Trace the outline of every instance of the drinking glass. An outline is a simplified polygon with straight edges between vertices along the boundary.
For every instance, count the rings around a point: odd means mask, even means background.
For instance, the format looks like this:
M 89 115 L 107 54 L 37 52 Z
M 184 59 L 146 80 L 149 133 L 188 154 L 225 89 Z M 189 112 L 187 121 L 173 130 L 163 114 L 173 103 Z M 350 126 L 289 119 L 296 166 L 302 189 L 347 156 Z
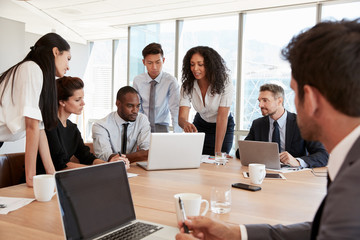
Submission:
M 218 165 L 226 165 L 227 161 L 227 157 L 226 159 L 227 154 L 224 152 L 216 152 L 215 155 L 215 164 Z
M 217 187 L 212 187 L 211 192 L 211 196 L 210 201 L 211 211 L 218 214 L 224 214 L 230 212 L 231 208 L 231 187 L 230 185 L 228 186 L 220 186 L 222 187 L 215 186 Z

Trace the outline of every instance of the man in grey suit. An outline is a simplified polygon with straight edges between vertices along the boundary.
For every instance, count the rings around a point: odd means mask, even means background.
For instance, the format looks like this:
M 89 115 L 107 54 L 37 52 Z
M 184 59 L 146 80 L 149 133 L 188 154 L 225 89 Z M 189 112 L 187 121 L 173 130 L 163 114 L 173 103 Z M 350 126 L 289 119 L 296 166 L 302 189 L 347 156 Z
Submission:
M 265 84 L 260 87 L 260 90 L 258 100 L 263 117 L 254 120 L 247 136 L 244 140 L 261 141 L 274 141 L 275 131 L 278 131 L 279 156 L 281 163 L 293 166 L 311 167 L 310 168 L 326 166 L 328 161 L 328 154 L 323 145 L 317 141 L 306 141 L 301 136 L 299 128 L 296 122 L 296 114 L 288 111 L 284 108 L 284 91 L 282 87 L 275 84 Z M 236 152 L 236 157 L 240 159 L 239 148 Z M 275 129 L 275 124 L 277 124 L 277 129 Z
M 297 121 L 303 138 L 310 141 L 321 141 L 330 153 L 328 164 L 328 185 L 327 194 L 320 206 L 312 222 L 307 222 L 284 226 L 280 225 L 257 224 L 247 225 L 232 225 L 204 217 L 196 217 L 184 222 L 192 231 L 192 235 L 182 233 L 177 235 L 177 239 L 194 239 L 199 236 L 203 239 L 325 239 L 359 239 L 360 233 L 360 171 L 360 101 L 359 95 L 360 91 L 360 19 L 352 21 L 323 22 L 293 38 L 282 54 L 290 62 L 292 71 L 291 87 L 295 93 L 295 105 L 297 109 Z

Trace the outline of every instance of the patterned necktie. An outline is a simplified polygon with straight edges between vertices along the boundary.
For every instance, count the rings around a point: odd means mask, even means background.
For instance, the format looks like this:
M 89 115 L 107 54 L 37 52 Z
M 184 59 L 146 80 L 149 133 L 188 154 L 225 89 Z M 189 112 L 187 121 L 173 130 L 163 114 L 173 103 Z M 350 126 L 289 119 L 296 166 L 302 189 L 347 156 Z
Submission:
M 272 136 L 272 142 L 278 143 L 279 154 L 281 152 L 280 141 L 280 136 L 279 125 L 276 120 L 273 124 L 274 128 Z
M 154 80 L 153 80 L 149 83 L 151 84 L 150 89 L 149 107 L 149 120 L 151 128 L 151 132 L 155 132 L 155 85 L 158 83 Z
M 120 153 L 125 154 L 126 154 L 127 144 L 127 130 L 129 123 L 123 123 L 123 131 L 122 146 L 122 152 Z

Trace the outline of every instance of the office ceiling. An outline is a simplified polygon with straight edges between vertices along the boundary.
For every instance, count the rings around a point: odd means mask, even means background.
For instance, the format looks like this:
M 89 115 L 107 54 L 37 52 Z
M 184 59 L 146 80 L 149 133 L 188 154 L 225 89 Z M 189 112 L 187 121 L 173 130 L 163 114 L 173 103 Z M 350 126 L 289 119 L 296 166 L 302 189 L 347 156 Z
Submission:
M 248 10 L 290 5 L 302 3 L 322 2 L 314 0 L 0 0 L 0 17 L 11 19 L 25 23 L 25 30 L 32 33 L 43 34 L 52 31 L 59 33 L 68 40 L 82 43 L 93 40 L 112 38 L 121 38 L 126 36 L 128 26 L 167 20 L 174 20 L 223 13 L 235 13 Z

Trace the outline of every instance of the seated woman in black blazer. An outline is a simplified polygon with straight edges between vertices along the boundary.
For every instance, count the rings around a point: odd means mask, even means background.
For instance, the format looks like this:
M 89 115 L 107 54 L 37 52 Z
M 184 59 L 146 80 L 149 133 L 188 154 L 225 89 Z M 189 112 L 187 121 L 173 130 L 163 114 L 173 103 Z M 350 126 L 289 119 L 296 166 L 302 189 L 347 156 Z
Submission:
M 98 159 L 90 152 L 90 148 L 84 144 L 81 134 L 77 127 L 78 126 L 67 119 L 72 114 L 80 115 L 85 104 L 84 101 L 84 89 L 83 91 L 84 83 L 80 78 L 72 77 L 63 77 L 56 80 L 58 99 L 58 122 L 56 127 L 50 131 L 46 130 L 46 135 L 48 140 L 50 152 L 56 171 L 67 169 L 82 167 L 86 165 L 98 164 L 105 163 L 105 161 Z M 38 154 L 37 165 L 37 174 L 45 173 L 44 167 Z M 127 158 L 121 157 L 118 155 L 114 155 L 109 162 L 122 160 L 125 161 L 127 168 L 129 168 L 129 162 Z M 70 158 L 74 155 L 78 159 L 80 163 L 70 162 Z

